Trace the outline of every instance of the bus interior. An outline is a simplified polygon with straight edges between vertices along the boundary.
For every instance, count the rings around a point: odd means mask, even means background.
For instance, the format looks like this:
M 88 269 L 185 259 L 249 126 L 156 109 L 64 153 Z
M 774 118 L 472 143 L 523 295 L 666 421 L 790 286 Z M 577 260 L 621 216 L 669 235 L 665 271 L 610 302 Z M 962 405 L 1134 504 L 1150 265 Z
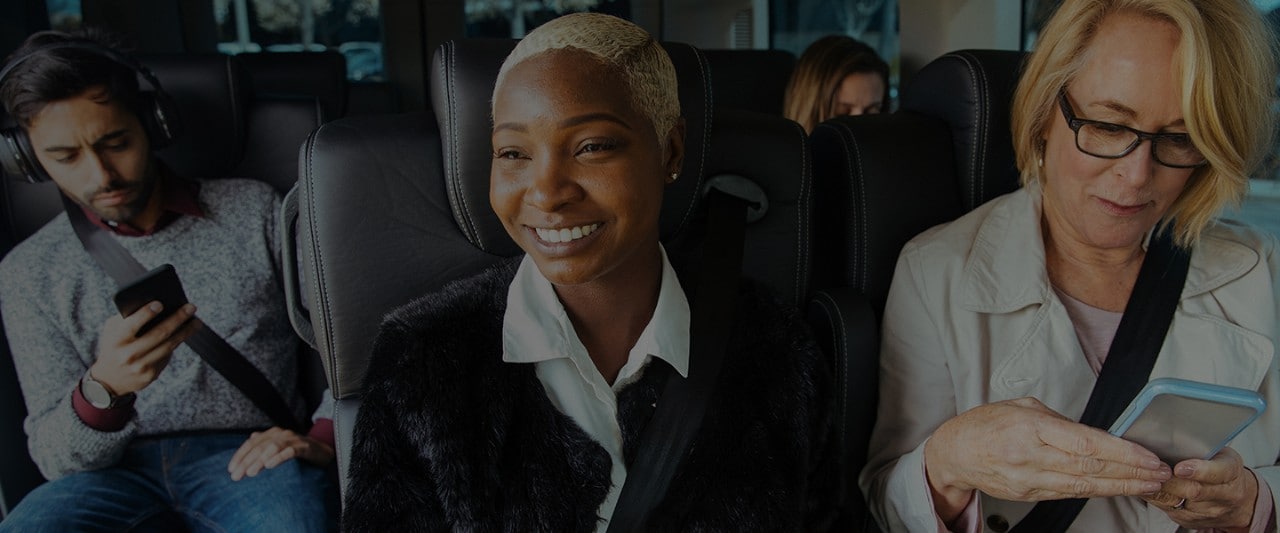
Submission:
M 1009 129 L 1010 102 L 1021 64 L 1056 0 L 129 0 L 11 0 L 0 5 L 0 51 L 7 56 L 33 31 L 100 26 L 130 37 L 140 60 L 155 72 L 181 107 L 185 136 L 160 156 L 184 174 L 258 177 L 286 195 L 285 212 L 297 249 L 285 249 L 286 288 L 294 328 L 312 352 L 301 368 L 311 398 L 328 388 L 337 402 L 338 468 L 344 467 L 370 346 L 383 313 L 460 275 L 519 252 L 508 242 L 483 242 L 495 220 L 461 215 L 452 205 L 484 201 L 489 165 L 488 100 L 496 68 L 514 41 L 556 15 L 582 11 L 605 12 L 633 21 L 672 49 L 691 44 L 690 56 L 676 60 L 683 101 L 700 166 L 684 168 L 706 182 L 718 176 L 742 176 L 762 187 L 769 213 L 747 227 L 744 274 L 766 280 L 802 311 L 833 363 L 836 379 L 844 529 L 875 531 L 856 484 L 875 414 L 879 324 L 898 252 L 915 235 L 1019 187 Z M 813 40 L 829 34 L 849 35 L 870 44 L 890 65 L 890 113 L 832 119 L 809 134 L 782 116 L 783 93 L 798 56 Z M 43 479 L 28 455 L 23 402 L 7 341 L 0 349 L 0 519 Z M 0 257 L 61 210 L 55 187 L 5 177 L 0 188 Z M 1252 180 L 1249 196 L 1233 215 L 1280 235 L 1280 148 L 1273 147 L 1269 164 Z M 1280 27 L 1280 0 L 1253 0 L 1274 27 Z

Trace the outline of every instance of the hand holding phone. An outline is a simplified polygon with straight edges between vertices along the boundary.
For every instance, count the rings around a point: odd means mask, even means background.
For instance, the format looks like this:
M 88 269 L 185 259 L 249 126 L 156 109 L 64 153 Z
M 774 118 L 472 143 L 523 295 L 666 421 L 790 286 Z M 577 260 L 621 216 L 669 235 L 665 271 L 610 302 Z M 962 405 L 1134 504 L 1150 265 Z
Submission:
M 116 293 L 114 300 L 121 314 L 111 316 L 102 327 L 98 337 L 97 359 L 90 368 L 90 374 L 114 394 L 121 395 L 142 389 L 152 383 L 167 364 L 175 348 L 200 326 L 199 320 L 194 319 L 195 307 L 189 304 L 172 265 L 163 265 L 122 288 Z M 158 312 L 146 307 L 157 301 L 163 307 Z
M 141 326 L 134 335 L 139 338 L 148 331 L 180 309 L 188 301 L 180 281 L 173 266 L 169 264 L 163 264 L 122 288 L 114 295 L 114 301 L 123 318 L 130 316 L 152 301 L 159 301 L 163 307 L 159 314 Z
M 1186 459 L 1210 459 L 1259 416 L 1266 407 L 1265 400 L 1256 391 L 1174 378 L 1160 378 L 1149 382 L 1111 428 L 1110 433 L 1143 446 L 1172 466 Z

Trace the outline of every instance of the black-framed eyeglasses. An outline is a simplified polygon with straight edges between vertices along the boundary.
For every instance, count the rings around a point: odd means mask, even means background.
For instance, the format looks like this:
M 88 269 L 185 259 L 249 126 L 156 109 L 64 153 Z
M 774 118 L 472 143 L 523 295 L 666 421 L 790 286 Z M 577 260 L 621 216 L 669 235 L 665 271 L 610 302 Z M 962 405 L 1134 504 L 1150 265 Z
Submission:
M 1175 168 L 1197 168 L 1207 164 L 1207 160 L 1191 140 L 1187 133 L 1149 133 L 1122 125 L 1079 118 L 1074 114 L 1065 89 L 1059 92 L 1059 104 L 1068 125 L 1074 131 L 1076 147 L 1083 153 L 1101 158 L 1116 159 L 1126 156 L 1145 140 L 1151 140 L 1153 159 L 1164 166 Z

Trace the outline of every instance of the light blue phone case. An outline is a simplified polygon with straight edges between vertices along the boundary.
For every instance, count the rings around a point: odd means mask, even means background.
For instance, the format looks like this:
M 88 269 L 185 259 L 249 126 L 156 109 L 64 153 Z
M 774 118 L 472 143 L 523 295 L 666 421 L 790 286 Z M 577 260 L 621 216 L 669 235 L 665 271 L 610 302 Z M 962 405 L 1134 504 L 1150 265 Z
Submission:
M 1209 459 L 1215 455 L 1260 415 L 1266 409 L 1266 402 L 1256 391 L 1174 378 L 1158 378 L 1148 383 L 1110 429 L 1110 433 L 1139 444 L 1150 450 L 1170 465 L 1189 458 Z

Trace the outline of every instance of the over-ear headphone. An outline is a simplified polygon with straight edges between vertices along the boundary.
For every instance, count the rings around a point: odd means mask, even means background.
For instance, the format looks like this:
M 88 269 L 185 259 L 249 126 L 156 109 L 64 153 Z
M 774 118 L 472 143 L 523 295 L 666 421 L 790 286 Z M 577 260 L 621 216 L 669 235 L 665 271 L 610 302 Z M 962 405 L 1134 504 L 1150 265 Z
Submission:
M 2 84 L 11 71 L 34 56 L 60 49 L 74 49 L 87 51 L 102 56 L 127 67 L 138 74 L 151 86 L 151 90 L 140 90 L 139 108 L 135 110 L 146 132 L 152 149 L 161 148 L 171 143 L 180 134 L 180 118 L 176 103 L 163 89 L 158 80 L 150 70 L 129 55 L 88 40 L 78 39 L 48 44 L 10 61 L 0 72 L 0 84 Z M 23 177 L 32 184 L 52 179 L 36 157 L 26 130 L 11 117 L 6 116 L 0 126 L 0 164 L 5 174 L 14 177 Z

